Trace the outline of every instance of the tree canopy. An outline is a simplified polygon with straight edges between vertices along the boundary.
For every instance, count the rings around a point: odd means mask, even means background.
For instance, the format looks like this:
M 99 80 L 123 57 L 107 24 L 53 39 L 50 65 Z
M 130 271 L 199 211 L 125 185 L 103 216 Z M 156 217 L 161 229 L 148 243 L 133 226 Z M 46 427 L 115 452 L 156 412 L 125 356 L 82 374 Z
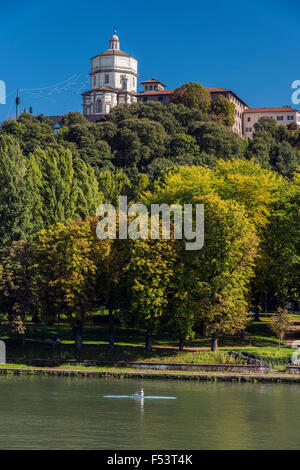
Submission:
M 263 118 L 256 124 L 252 140 L 248 142 L 231 131 L 234 117 L 234 106 L 223 96 L 213 102 L 202 85 L 190 83 L 175 91 L 173 102 L 167 106 L 156 103 L 115 106 L 104 121 L 90 124 L 80 113 L 70 113 L 63 117 L 61 130 L 55 135 L 47 118 L 23 113 L 18 120 L 4 122 L 0 131 L 0 215 L 1 219 L 0 256 L 0 320 L 24 334 L 25 320 L 28 315 L 37 319 L 66 320 L 73 325 L 77 347 L 81 346 L 84 326 L 95 309 L 103 308 L 109 310 L 110 346 L 114 346 L 113 324 L 115 316 L 128 325 L 140 325 L 147 334 L 147 347 L 151 349 L 151 337 L 155 332 L 168 329 L 179 341 L 180 347 L 204 325 L 213 338 L 212 348 L 216 348 L 217 334 L 235 334 L 244 328 L 248 309 L 252 306 L 258 309 L 270 301 L 283 308 L 289 300 L 300 301 L 300 225 L 299 212 L 300 202 L 299 181 L 300 130 L 295 124 L 280 126 L 271 118 Z M 192 252 L 185 250 L 185 240 L 175 239 L 173 231 L 169 240 L 99 240 L 96 235 L 96 209 L 102 203 L 118 205 L 119 196 L 127 196 L 128 204 L 141 202 L 149 208 L 151 204 L 205 204 L 205 232 L 203 248 Z

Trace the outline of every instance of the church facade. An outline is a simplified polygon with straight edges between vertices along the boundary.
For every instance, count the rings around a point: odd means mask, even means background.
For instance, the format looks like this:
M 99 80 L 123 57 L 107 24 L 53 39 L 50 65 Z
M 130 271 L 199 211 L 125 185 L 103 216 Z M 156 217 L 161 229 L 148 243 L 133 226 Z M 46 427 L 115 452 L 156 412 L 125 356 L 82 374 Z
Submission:
M 82 93 L 83 99 L 83 114 L 89 121 L 96 122 L 105 117 L 114 106 L 136 102 L 144 104 L 149 101 L 157 101 L 164 105 L 169 105 L 174 90 L 166 89 L 166 85 L 154 78 L 140 83 L 144 88 L 143 92 L 137 93 L 138 68 L 138 60 L 131 55 L 125 52 L 120 49 L 120 41 L 114 29 L 114 33 L 109 41 L 109 49 L 97 55 L 91 59 L 90 85 L 90 90 L 86 92 Z M 235 125 L 230 129 L 242 136 L 243 132 L 242 123 L 242 114 L 244 109 L 248 107 L 236 94 L 229 90 L 220 89 L 208 89 L 213 99 L 215 99 L 221 94 L 227 97 L 230 101 L 234 102 L 236 107 L 235 116 Z
M 113 106 L 136 102 L 138 70 L 138 63 L 137 59 L 127 53 L 120 50 L 120 42 L 115 30 L 113 35 L 109 41 L 109 49 L 99 54 L 91 59 L 91 69 L 90 76 L 91 82 L 89 91 L 82 93 L 83 99 L 83 113 L 90 121 L 94 117 L 96 120 L 102 116 L 108 114 Z
M 110 112 L 111 108 L 117 105 L 128 104 L 135 102 L 145 104 L 150 101 L 159 102 L 163 105 L 168 105 L 171 101 L 174 90 L 169 89 L 160 81 L 154 78 L 141 82 L 144 88 L 142 92 L 137 93 L 138 68 L 138 60 L 120 49 L 120 42 L 115 30 L 109 42 L 109 49 L 99 54 L 91 59 L 90 90 L 83 93 L 83 114 L 89 121 L 94 122 L 100 121 Z M 220 88 L 207 88 L 212 100 L 216 100 L 220 95 L 224 96 L 235 105 L 235 123 L 230 129 L 241 137 L 251 138 L 254 130 L 254 125 L 260 118 L 265 116 L 274 118 L 278 124 L 287 125 L 294 121 L 300 127 L 300 112 L 287 106 L 275 108 L 251 108 L 234 92 L 228 89 Z M 51 118 L 56 126 L 60 125 L 56 118 L 63 119 L 55 116 Z

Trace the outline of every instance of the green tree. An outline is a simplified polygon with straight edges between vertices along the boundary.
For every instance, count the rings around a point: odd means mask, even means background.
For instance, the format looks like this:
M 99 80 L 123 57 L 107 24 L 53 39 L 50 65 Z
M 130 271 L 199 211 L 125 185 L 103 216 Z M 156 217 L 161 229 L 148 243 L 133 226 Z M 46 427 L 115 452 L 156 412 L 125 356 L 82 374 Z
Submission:
M 1 220 L 0 235 L 0 245 L 3 246 L 17 240 L 29 238 L 35 227 L 32 217 L 32 211 L 36 201 L 36 196 L 33 191 L 32 172 L 27 171 L 27 161 L 22 153 L 18 142 L 12 136 L 0 136 L 0 216 Z
M 220 159 L 217 165 L 214 173 L 215 177 L 216 190 L 222 199 L 232 199 L 243 205 L 254 224 L 259 229 L 267 224 L 273 202 L 278 196 L 278 189 L 281 183 L 282 179 L 273 172 L 262 169 L 260 165 L 253 160 L 249 161 L 244 159 L 225 161 Z
M 280 143 L 276 143 L 270 150 L 270 162 L 272 169 L 285 176 L 291 176 L 300 164 L 300 159 L 298 154 L 293 148 L 289 142 L 285 141 Z
M 105 203 L 110 203 L 117 207 L 119 200 L 119 196 L 125 196 L 129 194 L 131 187 L 131 183 L 128 177 L 122 169 L 119 169 L 114 172 L 108 170 L 100 173 L 98 178 L 99 184 L 99 191 L 101 192 L 103 201 Z
M 214 157 L 213 158 L 210 163 L 210 167 L 216 164 L 217 160 L 221 158 L 225 160 L 242 158 L 244 155 L 245 148 L 243 140 L 236 134 L 230 131 L 227 127 L 215 122 L 203 122 L 192 122 L 189 127 L 188 133 L 195 137 L 201 153 L 204 152 Z
M 36 291 L 41 312 L 45 318 L 58 319 L 66 316 L 73 328 L 76 348 L 80 350 L 82 346 L 83 328 L 90 312 L 99 304 L 98 281 L 98 268 L 99 258 L 102 246 L 96 235 L 97 218 L 89 218 L 85 221 L 73 221 L 67 225 L 59 223 L 38 233 L 33 246 L 34 250 L 34 261 L 32 269 L 37 287 Z
M 168 287 L 168 308 L 166 318 L 162 318 L 162 328 L 176 335 L 179 340 L 179 350 L 182 351 L 186 340 L 194 337 L 194 329 L 196 316 L 193 301 L 193 297 L 194 279 L 190 276 L 191 272 L 189 262 L 190 256 L 185 250 L 184 243 L 177 241 L 174 248 L 176 249 L 176 255 L 172 269 L 173 271 L 172 281 Z
M 189 82 L 174 90 L 174 92 L 171 99 L 173 103 L 178 104 L 182 104 L 187 107 L 193 108 L 201 106 L 205 108 L 210 105 L 211 98 L 210 93 L 202 85 L 197 83 Z
M 32 277 L 30 268 L 32 261 L 32 252 L 30 244 L 25 241 L 18 241 L 9 246 L 3 248 L 0 253 L 0 310 L 2 319 L 6 320 L 8 324 L 13 330 L 21 335 L 23 344 L 25 340 L 26 323 L 25 325 L 26 316 L 29 315 L 34 318 L 38 314 L 37 305 L 35 301 L 34 288 L 34 278 Z
M 158 179 L 158 178 L 161 174 L 163 172 L 169 168 L 172 168 L 175 164 L 173 161 L 167 158 L 158 158 L 156 159 L 155 159 L 148 165 L 147 172 L 149 176 L 152 181 Z
M 114 148 L 116 149 L 116 163 L 120 166 L 127 167 L 136 166 L 140 169 L 144 167 L 152 159 L 161 157 L 165 154 L 168 141 L 168 137 L 163 127 L 160 123 L 145 118 L 135 119 L 125 119 L 120 125 L 120 129 L 115 138 Z
M 262 118 L 254 126 L 255 131 L 248 147 L 247 154 L 249 158 L 253 158 L 260 163 L 263 168 L 271 169 L 285 176 L 291 177 L 294 171 L 296 170 L 300 163 L 299 148 L 297 143 L 298 139 L 298 131 L 288 126 L 277 126 L 276 121 L 272 118 Z
M 182 133 L 172 135 L 169 146 L 170 159 L 174 160 L 173 159 L 178 156 L 188 154 L 192 155 L 196 155 L 200 153 L 200 150 L 195 137 Z
M 219 121 L 226 126 L 233 126 L 235 122 L 235 105 L 222 95 L 220 95 L 216 100 L 212 100 L 210 107 L 209 115 L 211 119 L 215 121 Z
M 100 302 L 101 305 L 108 309 L 109 315 L 109 345 L 110 349 L 114 349 L 115 338 L 114 325 L 114 321 L 116 314 L 120 315 L 120 310 L 127 311 L 129 300 L 126 296 L 126 283 L 125 279 L 126 259 L 124 255 L 124 251 L 122 245 L 125 241 L 113 240 L 106 239 L 108 240 L 99 241 L 101 249 L 99 250 L 99 254 L 97 266 L 98 270 L 97 280 L 97 284 Z
M 189 277 L 194 281 L 190 292 L 196 317 L 212 335 L 212 351 L 217 350 L 217 339 L 219 334 L 232 334 L 245 327 L 247 320 L 248 301 L 250 280 L 253 275 L 253 267 L 258 243 L 255 228 L 248 219 L 243 209 L 235 201 L 223 201 L 215 195 L 207 195 L 207 196 L 195 198 L 195 202 L 204 204 L 205 214 L 205 230 L 204 245 L 202 249 L 186 255 L 186 262 L 189 268 Z
M 159 328 L 164 317 L 167 317 L 168 303 L 168 297 L 167 292 L 174 276 L 173 265 L 176 258 L 176 253 L 173 240 L 128 240 L 127 245 L 123 244 L 123 248 L 125 250 L 127 295 L 130 300 L 130 305 L 127 313 L 124 319 L 129 323 L 133 323 L 138 326 L 145 328 L 146 332 L 146 349 L 151 351 L 152 345 L 152 336 Z
M 224 201 L 216 194 L 212 194 L 216 185 L 217 180 L 213 178 L 213 171 L 199 167 L 193 168 L 183 167 L 167 175 L 157 184 L 153 193 L 146 193 L 142 199 L 146 204 L 155 203 L 181 203 L 204 203 L 205 217 L 205 233 L 204 246 L 200 251 L 186 252 L 183 258 L 184 266 L 182 282 L 179 275 L 177 282 L 184 284 L 184 280 L 191 280 L 192 285 L 178 290 L 184 300 L 184 294 L 187 290 L 189 296 L 185 310 L 186 316 L 183 325 L 187 328 L 186 335 L 191 327 L 188 320 L 193 317 L 191 309 L 194 313 L 194 318 L 197 323 L 204 323 L 207 329 L 213 336 L 213 349 L 216 349 L 216 340 L 219 333 L 230 334 L 244 328 L 247 316 L 250 280 L 253 276 L 253 269 L 258 243 L 255 226 L 249 219 L 245 210 L 242 205 L 233 199 Z M 183 312 L 175 307 L 176 314 L 179 322 L 184 317 Z
M 101 169 L 105 167 L 113 167 L 112 161 L 113 155 L 110 146 L 108 142 L 110 134 L 108 127 L 106 127 L 106 133 L 100 125 L 106 123 L 100 123 L 94 124 L 90 123 L 79 113 L 70 113 L 64 117 L 63 122 L 64 127 L 60 131 L 57 137 L 58 142 L 65 147 L 70 149 L 75 157 L 79 157 L 96 169 Z
M 291 322 L 289 314 L 286 308 L 281 308 L 279 307 L 277 311 L 277 315 L 271 318 L 270 323 L 270 327 L 273 332 L 274 332 L 278 339 L 278 348 L 280 351 L 281 342 L 283 339 L 284 335 L 288 329 L 290 325 Z
M 257 262 L 256 271 L 256 275 L 254 283 L 254 291 L 258 303 L 267 303 L 269 297 L 272 296 L 276 303 L 283 306 L 290 300 L 300 300 L 300 292 L 299 288 L 300 282 L 300 216 L 299 212 L 300 198 L 300 181 L 296 173 L 292 181 L 284 180 L 279 187 L 277 197 L 274 199 L 270 208 L 270 214 L 268 222 L 263 231 L 260 249 L 260 256 Z
M 34 153 L 34 158 L 40 170 L 40 180 L 38 190 L 42 199 L 42 214 L 44 222 L 44 227 L 48 227 L 57 222 L 65 223 L 72 220 L 76 211 L 77 189 L 76 187 L 72 155 L 70 151 L 61 147 L 58 151 L 50 149 L 46 151 L 38 150 Z
M 271 169 L 270 157 L 270 153 L 271 149 L 275 142 L 274 136 L 272 137 L 271 133 L 265 130 L 258 130 L 253 133 L 253 137 L 250 142 L 248 148 L 247 155 L 249 159 L 253 159 L 260 164 L 262 168 Z
M 254 124 L 254 136 L 255 134 L 255 133 L 261 131 L 265 131 L 269 133 L 273 137 L 275 137 L 277 132 L 277 123 L 275 119 L 268 117 L 262 117 L 258 122 Z
M 97 208 L 102 201 L 103 198 L 99 188 L 98 182 L 93 169 L 91 166 L 86 164 L 83 160 L 79 159 L 75 159 L 73 163 L 74 169 L 74 177 L 76 189 L 76 199 L 75 218 L 84 218 L 87 216 L 95 216 L 96 214 Z
M 1 133 L 10 134 L 18 138 L 21 149 L 24 155 L 27 156 L 39 148 L 44 148 L 48 147 L 57 148 L 57 142 L 51 126 L 52 124 L 51 120 L 42 115 L 36 117 L 28 113 L 22 113 L 17 121 L 7 121 L 2 124 Z

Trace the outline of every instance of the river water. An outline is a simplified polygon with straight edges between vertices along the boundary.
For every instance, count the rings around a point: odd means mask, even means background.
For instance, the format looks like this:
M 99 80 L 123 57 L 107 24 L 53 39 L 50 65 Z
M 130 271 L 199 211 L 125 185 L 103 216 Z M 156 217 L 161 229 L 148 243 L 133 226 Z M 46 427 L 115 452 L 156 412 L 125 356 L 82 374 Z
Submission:
M 300 449 L 300 386 L 295 384 L 247 384 L 169 381 L 122 379 L 63 378 L 28 376 L 18 377 L 0 376 L 0 449 L 155 449 Z M 146 395 L 176 396 L 176 400 L 146 400 L 102 398 L 107 394 L 131 394 L 143 387 Z

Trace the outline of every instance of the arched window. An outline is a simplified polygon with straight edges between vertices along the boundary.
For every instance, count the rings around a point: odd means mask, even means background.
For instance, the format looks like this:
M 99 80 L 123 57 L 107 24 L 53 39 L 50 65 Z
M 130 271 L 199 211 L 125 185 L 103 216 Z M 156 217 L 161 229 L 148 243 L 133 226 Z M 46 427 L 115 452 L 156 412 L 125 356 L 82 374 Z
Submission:
M 96 113 L 101 113 L 102 109 L 102 103 L 101 99 L 98 99 L 96 105 Z
M 127 78 L 128 77 L 124 76 L 122 78 L 122 88 L 123 90 L 127 90 Z

